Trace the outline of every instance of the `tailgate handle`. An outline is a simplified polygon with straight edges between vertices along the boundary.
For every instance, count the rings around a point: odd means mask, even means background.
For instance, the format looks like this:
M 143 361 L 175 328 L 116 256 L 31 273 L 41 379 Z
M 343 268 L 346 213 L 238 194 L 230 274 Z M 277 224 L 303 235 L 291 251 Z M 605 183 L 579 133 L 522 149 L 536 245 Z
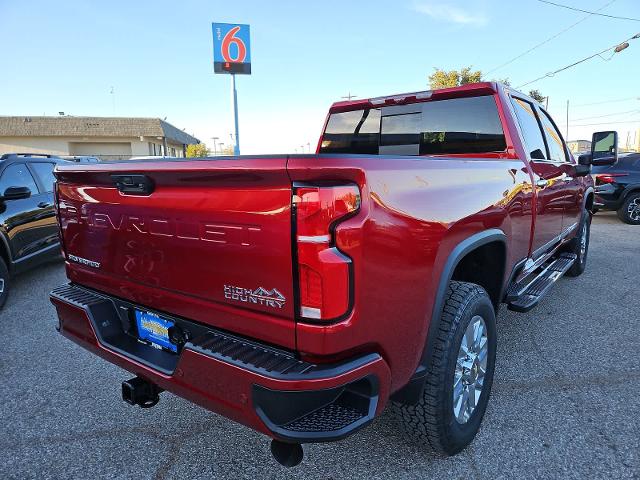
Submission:
M 111 177 L 119 191 L 126 194 L 143 195 L 150 195 L 154 190 L 154 183 L 152 179 L 145 175 L 141 174 L 113 174 Z

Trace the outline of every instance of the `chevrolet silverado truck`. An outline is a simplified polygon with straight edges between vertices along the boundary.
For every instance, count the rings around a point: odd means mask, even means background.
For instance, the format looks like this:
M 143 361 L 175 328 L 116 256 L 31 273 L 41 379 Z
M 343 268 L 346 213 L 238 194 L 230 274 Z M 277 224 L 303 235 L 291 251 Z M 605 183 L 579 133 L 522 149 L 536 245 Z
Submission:
M 453 455 L 469 444 L 477 433 L 489 399 L 496 356 L 496 314 L 501 303 L 521 313 L 532 309 L 563 274 L 579 276 L 586 266 L 594 191 L 589 156 L 576 163 L 550 115 L 531 98 L 498 83 L 479 83 L 453 88 L 334 103 L 331 107 L 315 154 L 148 160 L 57 167 L 56 205 L 68 282 L 51 292 L 62 335 L 136 376 L 122 384 L 122 399 L 133 405 L 152 407 L 164 389 L 271 437 L 271 452 L 282 465 L 293 466 L 302 461 L 302 443 L 341 440 L 367 425 L 391 403 L 410 433 L 438 452 Z M 615 162 L 615 144 L 605 148 Z

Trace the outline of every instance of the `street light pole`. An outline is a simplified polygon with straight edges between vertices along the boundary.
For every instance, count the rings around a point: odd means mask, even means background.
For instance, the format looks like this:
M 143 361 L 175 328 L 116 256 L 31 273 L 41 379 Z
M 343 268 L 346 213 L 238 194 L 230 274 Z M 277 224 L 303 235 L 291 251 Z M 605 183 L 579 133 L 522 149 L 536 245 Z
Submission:
M 216 142 L 219 138 L 220 137 L 211 137 L 211 138 L 214 142 L 214 156 L 216 156 L 217 155 L 217 151 Z

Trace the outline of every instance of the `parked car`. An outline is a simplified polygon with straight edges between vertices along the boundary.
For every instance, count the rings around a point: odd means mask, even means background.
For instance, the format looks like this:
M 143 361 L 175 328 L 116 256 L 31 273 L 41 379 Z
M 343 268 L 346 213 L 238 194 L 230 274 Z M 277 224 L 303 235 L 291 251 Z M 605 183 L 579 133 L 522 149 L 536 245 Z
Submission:
M 99 163 L 100 161 L 101 160 L 97 157 L 93 156 L 62 156 L 61 158 L 65 159 L 66 160 L 78 163 Z
M 57 202 L 69 282 L 51 292 L 62 335 L 136 376 L 122 384 L 123 399 L 132 405 L 152 407 L 165 389 L 272 437 L 271 450 L 278 462 L 292 467 L 302 459 L 302 443 L 339 440 L 369 424 L 393 399 L 409 433 L 439 453 L 456 454 L 473 440 L 485 412 L 493 379 L 496 350 L 496 313 L 501 302 L 520 313 L 534 308 L 562 275 L 579 276 L 586 268 L 594 193 L 589 159 L 576 164 L 551 116 L 532 98 L 497 83 L 478 83 L 455 88 L 336 103 L 330 109 L 316 155 L 245 156 L 216 159 L 170 159 L 56 168 Z M 616 144 L 600 144 L 613 163 Z
M 598 208 L 606 210 L 614 210 L 623 222 L 634 225 L 640 225 L 640 153 L 620 154 L 618 162 L 613 165 L 599 166 L 593 166 L 596 190 L 596 201 Z
M 55 179 L 53 173 L 54 166 L 68 163 L 58 157 L 50 155 L 16 153 L 0 155 L 0 308 L 5 304 L 10 287 L 10 280 L 13 275 L 56 257 L 60 256 L 58 229 L 54 210 L 53 187 Z

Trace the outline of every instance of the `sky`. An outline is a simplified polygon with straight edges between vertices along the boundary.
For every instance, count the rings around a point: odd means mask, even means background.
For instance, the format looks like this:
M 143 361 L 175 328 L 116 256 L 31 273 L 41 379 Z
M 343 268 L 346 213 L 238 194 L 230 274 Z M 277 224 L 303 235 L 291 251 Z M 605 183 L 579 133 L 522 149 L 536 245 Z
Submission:
M 428 77 L 435 68 L 456 69 L 469 66 L 487 73 L 489 79 L 508 78 L 515 87 L 628 39 L 640 31 L 640 22 L 593 16 L 532 0 L 363 0 L 287 1 L 281 0 L 179 1 L 0 0 L 0 115 L 57 115 L 59 111 L 78 116 L 135 116 L 163 118 L 213 147 L 212 136 L 229 146 L 233 125 L 230 76 L 213 73 L 211 22 L 245 23 L 251 26 L 252 75 L 237 76 L 241 154 L 302 152 L 315 149 L 329 105 L 349 94 L 362 98 L 428 89 Z M 593 130 L 618 129 L 622 143 L 640 127 L 640 38 L 612 57 L 609 53 L 522 88 L 536 88 L 549 98 L 549 110 L 564 134 L 566 130 L 566 105 L 569 100 L 569 139 L 589 139 Z M 640 18 L 640 0 L 554 0 L 564 4 L 609 15 Z M 501 65 L 564 30 L 558 36 L 507 65 Z

